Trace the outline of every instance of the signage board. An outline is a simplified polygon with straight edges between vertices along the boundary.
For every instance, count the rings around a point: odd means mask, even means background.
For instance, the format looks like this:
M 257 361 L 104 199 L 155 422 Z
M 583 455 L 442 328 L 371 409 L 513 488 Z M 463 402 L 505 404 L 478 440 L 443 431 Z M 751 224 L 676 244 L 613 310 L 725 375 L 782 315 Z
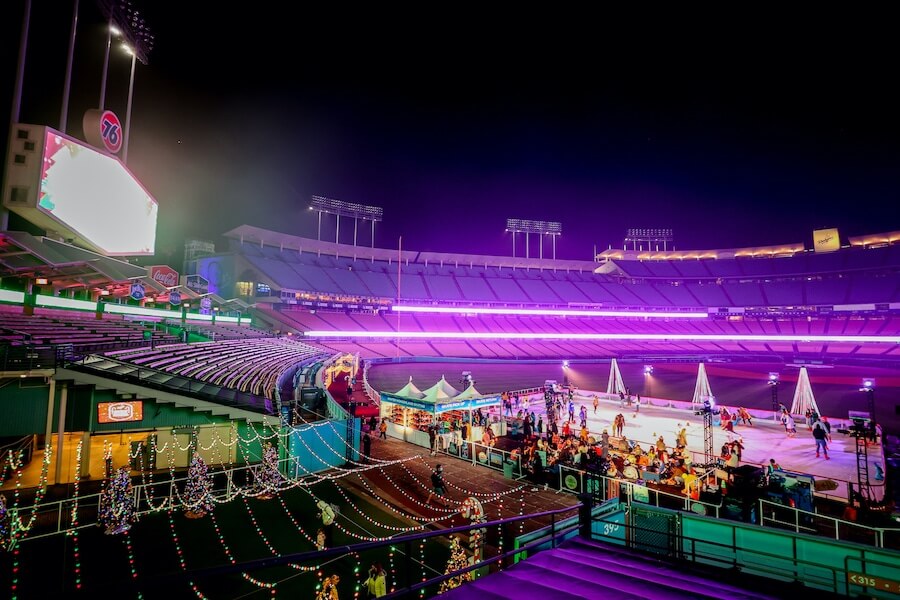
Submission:
M 179 273 L 167 265 L 148 266 L 150 278 L 157 282 L 164 287 L 171 288 L 177 286 L 179 283 Z
M 143 401 L 124 401 L 120 402 L 102 402 L 97 404 L 98 414 L 98 423 L 134 422 L 143 420 Z

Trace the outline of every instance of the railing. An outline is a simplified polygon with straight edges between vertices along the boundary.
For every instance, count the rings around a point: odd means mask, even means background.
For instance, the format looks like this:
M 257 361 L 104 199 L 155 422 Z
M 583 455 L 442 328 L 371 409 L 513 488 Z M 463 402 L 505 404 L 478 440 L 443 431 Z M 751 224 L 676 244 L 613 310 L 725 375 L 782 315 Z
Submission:
M 0 371 L 27 371 L 52 369 L 56 368 L 58 359 L 57 347 L 49 345 L 25 345 L 21 346 L 5 345 L 0 345 Z
M 446 580 L 514 557 L 547 544 L 553 543 L 576 530 L 576 526 L 561 526 L 556 522 L 559 515 L 570 514 L 580 508 L 575 506 L 484 522 L 477 525 L 470 524 L 448 528 L 393 537 L 389 539 L 331 548 L 320 551 L 307 551 L 242 562 L 204 569 L 197 569 L 175 574 L 143 578 L 139 576 L 128 583 L 116 582 L 115 587 L 118 594 L 122 588 L 144 591 L 158 589 L 171 590 L 174 583 L 188 580 L 201 582 L 205 579 L 235 573 L 248 573 L 260 569 L 289 564 L 301 564 L 305 562 L 323 563 L 348 554 L 357 554 L 380 548 L 395 547 L 404 558 L 405 563 L 397 565 L 396 573 L 407 573 L 402 585 L 397 585 L 395 590 L 382 598 L 410 598 L 423 593 L 426 588 L 437 585 Z M 470 534 L 473 528 L 484 529 L 499 528 L 502 536 L 518 530 L 520 522 L 532 519 L 545 519 L 549 517 L 551 524 L 546 534 L 524 545 L 476 562 L 464 568 L 423 580 L 411 575 L 414 571 L 415 551 L 425 540 L 456 534 Z M 102 588 L 95 587 L 90 591 L 93 598 Z M 112 588 L 106 592 L 112 594 Z
M 98 524 L 97 511 L 102 493 L 88 495 L 20 508 L 10 507 L 10 521 L 21 543 L 95 526 Z M 133 485 L 132 490 L 136 518 L 163 510 L 176 509 L 183 506 L 181 491 L 188 480 L 187 472 L 177 478 L 173 469 L 169 476 L 154 482 L 152 476 L 141 470 L 141 474 L 132 478 L 140 479 L 141 483 Z M 255 496 L 263 493 L 246 482 L 257 481 L 257 472 L 265 466 L 260 462 L 216 470 L 210 469 L 209 473 L 213 482 L 213 501 L 218 504 L 229 502 L 238 495 Z M 297 467 L 297 472 L 304 472 L 302 476 L 294 478 L 285 478 L 279 490 L 301 485 L 317 476 L 299 465 L 298 459 L 289 457 L 278 460 L 279 471 L 285 473 L 291 467 Z M 26 528 L 21 523 L 32 523 L 32 527 Z
M 642 503 L 662 508 L 703 514 L 718 518 L 728 518 L 729 511 L 724 500 L 714 503 L 644 485 L 643 480 L 633 481 L 612 477 L 561 464 L 557 468 L 545 467 L 542 481 L 533 480 L 534 485 L 572 494 L 592 493 L 599 501 L 619 496 L 632 497 L 637 489 L 642 493 L 646 490 L 647 498 Z M 799 532 L 832 537 L 837 540 L 852 541 L 880 548 L 900 548 L 900 529 L 873 527 L 806 511 L 760 499 L 755 509 L 760 524 Z M 443 455 L 463 460 L 475 466 L 490 468 L 514 479 L 528 478 L 529 474 L 520 457 L 513 461 L 508 460 L 511 453 L 473 441 L 461 441 L 436 448 Z M 698 486 L 713 475 L 711 471 L 697 478 Z
M 625 528 L 622 538 L 628 547 L 661 553 L 669 560 L 688 561 L 704 568 L 711 567 L 722 569 L 722 573 L 746 573 L 780 582 L 786 591 L 793 588 L 800 595 L 804 589 L 819 590 L 849 596 L 864 595 L 868 597 L 891 597 L 891 593 L 874 594 L 852 593 L 850 589 L 854 585 L 850 576 L 852 572 L 846 560 L 839 566 L 830 565 L 819 557 L 813 559 L 801 557 L 795 550 L 792 555 L 763 551 L 744 545 L 719 543 L 706 538 L 701 538 L 685 535 L 679 526 L 669 532 L 639 526 L 629 519 L 608 520 L 603 518 L 591 517 L 592 522 L 608 525 L 612 529 Z M 866 565 L 897 571 L 897 563 L 882 562 L 860 555 L 857 559 L 861 565 L 858 571 L 866 571 Z M 664 542 L 648 545 L 638 540 L 651 539 L 658 540 L 659 536 L 665 536 Z M 593 528 L 584 526 L 585 516 L 581 514 L 582 536 Z M 590 538 L 604 541 L 604 537 L 591 533 Z

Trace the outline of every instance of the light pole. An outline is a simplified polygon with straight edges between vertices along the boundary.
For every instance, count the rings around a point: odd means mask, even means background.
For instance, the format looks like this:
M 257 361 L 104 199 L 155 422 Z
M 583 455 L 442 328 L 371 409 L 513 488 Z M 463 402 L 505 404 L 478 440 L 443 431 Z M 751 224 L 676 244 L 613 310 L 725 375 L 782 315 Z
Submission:
M 778 421 L 779 415 L 778 388 L 779 386 L 779 373 L 770 371 L 767 383 L 771 388 L 772 408 L 773 410 L 774 420 Z
M 103 110 L 105 106 L 106 86 L 107 82 L 109 59 L 111 44 L 113 36 L 118 36 L 122 34 L 119 29 L 112 24 L 112 17 L 110 17 L 110 21 L 107 30 L 107 39 L 101 78 L 101 88 L 98 109 Z
M 129 85 L 125 123 L 125 135 L 123 149 L 123 163 L 127 165 L 128 154 L 128 150 L 130 139 L 130 126 L 134 85 L 136 61 L 137 57 L 136 52 L 130 47 L 125 44 L 124 48 L 127 53 L 131 55 L 131 65 Z

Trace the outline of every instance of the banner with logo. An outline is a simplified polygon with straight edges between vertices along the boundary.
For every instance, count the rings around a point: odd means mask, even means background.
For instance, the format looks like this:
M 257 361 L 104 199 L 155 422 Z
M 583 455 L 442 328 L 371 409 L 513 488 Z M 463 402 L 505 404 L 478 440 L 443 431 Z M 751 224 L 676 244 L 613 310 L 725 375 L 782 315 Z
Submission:
M 179 285 L 179 273 L 167 265 L 148 266 L 150 278 L 157 282 L 164 287 L 171 288 Z
M 130 297 L 135 300 L 143 300 L 145 297 L 145 287 L 143 283 L 139 282 L 133 282 L 130 287 Z
M 840 247 L 840 242 L 839 233 L 837 228 L 829 228 L 831 229 L 814 230 L 813 234 L 814 248 L 815 252 L 829 252 L 838 250 Z

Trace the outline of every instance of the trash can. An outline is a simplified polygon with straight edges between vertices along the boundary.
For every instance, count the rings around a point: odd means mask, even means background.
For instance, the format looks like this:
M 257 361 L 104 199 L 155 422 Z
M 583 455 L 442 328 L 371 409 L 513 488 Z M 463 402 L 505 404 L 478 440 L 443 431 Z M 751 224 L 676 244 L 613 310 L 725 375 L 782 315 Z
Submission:
M 503 472 L 505 477 L 510 479 L 514 478 L 514 474 L 515 462 L 507 460 L 503 464 Z

